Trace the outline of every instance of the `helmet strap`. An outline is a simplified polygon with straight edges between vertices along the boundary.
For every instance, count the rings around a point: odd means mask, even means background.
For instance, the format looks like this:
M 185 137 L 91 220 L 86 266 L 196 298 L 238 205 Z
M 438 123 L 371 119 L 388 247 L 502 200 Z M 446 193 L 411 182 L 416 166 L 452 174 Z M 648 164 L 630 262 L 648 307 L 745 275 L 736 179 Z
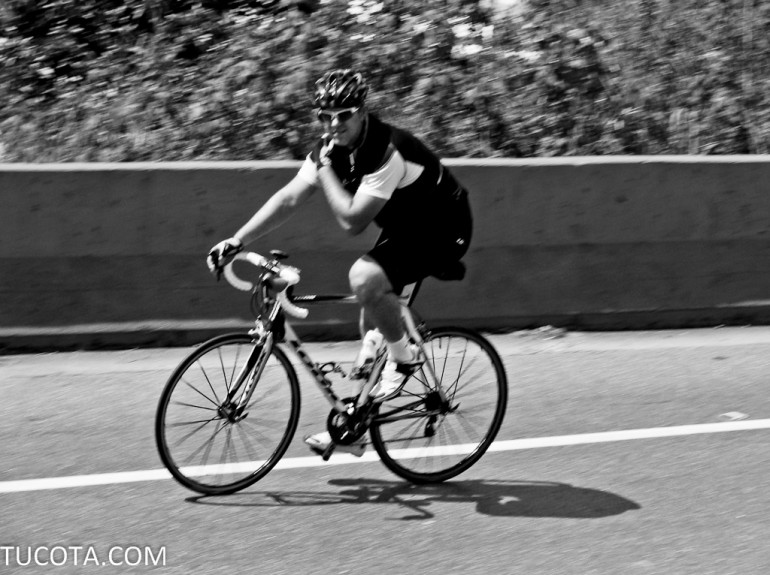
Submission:
M 365 105 L 362 105 L 360 111 L 363 112 L 364 116 L 363 126 L 355 143 L 352 145 L 350 154 L 352 155 L 356 153 L 361 146 L 365 140 L 368 133 L 369 121 L 369 115 L 366 109 Z

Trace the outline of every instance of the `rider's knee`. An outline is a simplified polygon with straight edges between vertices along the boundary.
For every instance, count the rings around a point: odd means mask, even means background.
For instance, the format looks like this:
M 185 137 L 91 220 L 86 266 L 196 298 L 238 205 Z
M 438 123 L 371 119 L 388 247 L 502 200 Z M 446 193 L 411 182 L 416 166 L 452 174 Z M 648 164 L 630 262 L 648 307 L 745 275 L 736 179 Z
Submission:
M 352 292 L 356 295 L 359 300 L 363 302 L 375 299 L 387 292 L 387 287 L 383 272 L 376 262 L 363 259 L 359 259 L 354 263 L 349 272 L 349 279 Z

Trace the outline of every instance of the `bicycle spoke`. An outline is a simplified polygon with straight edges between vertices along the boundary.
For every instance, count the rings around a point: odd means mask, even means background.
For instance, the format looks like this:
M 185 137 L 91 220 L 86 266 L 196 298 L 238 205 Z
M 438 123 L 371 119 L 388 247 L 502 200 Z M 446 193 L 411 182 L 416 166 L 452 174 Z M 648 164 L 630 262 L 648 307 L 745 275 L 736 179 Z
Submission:
M 249 459 L 256 460 L 258 457 L 257 451 L 249 438 L 249 435 L 246 433 L 245 426 L 238 425 L 237 428 L 238 432 L 242 437 L 245 448 Z
M 168 424 L 167 423 L 167 427 L 171 428 L 191 425 L 202 424 L 204 425 L 213 421 L 221 419 L 220 417 L 213 417 L 206 420 L 196 420 L 176 422 Z
M 217 405 L 220 405 L 221 403 L 208 376 L 202 363 L 198 362 L 199 367 L 211 390 L 214 395 L 215 400 Z
M 291 363 L 282 351 L 274 348 L 264 357 L 265 367 L 255 384 L 261 393 L 253 395 L 245 409 L 238 409 L 236 402 L 216 403 L 233 392 L 239 374 L 243 373 L 247 363 L 264 350 L 257 349 L 251 337 L 244 334 L 217 337 L 203 344 L 185 359 L 169 380 L 161 398 L 156 419 L 156 439 L 163 462 L 177 480 L 187 487 L 203 494 L 223 494 L 241 489 L 257 480 L 272 469 L 289 446 L 299 420 L 299 384 Z
M 192 404 L 186 402 L 176 401 L 172 404 L 176 405 L 189 407 L 197 409 L 200 409 L 208 411 L 217 411 L 209 407 L 201 406 Z
M 398 418 L 398 398 L 383 405 L 370 430 L 373 445 L 387 467 L 405 479 L 416 482 L 442 481 L 455 476 L 471 466 L 486 450 L 500 427 L 507 399 L 507 384 L 499 357 L 488 342 L 473 332 L 457 328 L 438 328 L 430 332 L 424 345 L 427 355 L 427 362 L 420 374 L 408 381 L 400 396 L 422 401 L 423 414 L 417 419 Z M 425 382 L 434 377 L 442 393 L 440 397 Z M 428 412 L 428 405 L 434 411 Z
M 225 428 L 226 424 L 222 423 L 214 432 L 206 442 L 201 445 L 198 449 L 191 453 L 185 463 L 188 463 L 195 458 L 200 451 L 204 451 L 204 456 L 202 457 L 200 465 L 205 465 L 205 463 L 208 459 L 208 456 L 214 444 L 214 441 L 217 435 Z
M 231 379 L 229 379 L 227 373 L 224 360 L 222 356 L 222 351 L 220 347 L 217 351 L 219 356 L 220 364 L 222 371 L 222 375 L 225 386 L 226 392 L 227 392 L 226 397 L 229 397 Z M 238 365 L 237 356 L 236 360 L 233 364 L 233 370 Z M 237 353 L 240 353 L 240 348 L 238 348 Z
M 465 431 L 468 438 L 475 438 L 480 435 L 479 430 L 480 424 L 484 422 L 484 418 L 480 416 L 470 416 L 467 414 L 459 414 L 456 419 L 460 425 Z
M 185 380 L 183 380 L 183 384 L 184 383 L 191 389 L 200 395 L 213 405 L 218 408 L 220 404 L 216 402 L 199 390 L 192 384 Z
M 409 420 L 412 422 L 406 426 L 401 432 L 396 434 L 392 439 L 392 441 L 407 441 L 411 442 L 415 440 L 414 436 L 417 430 L 420 426 L 420 424 L 424 425 L 423 421 L 419 419 L 414 420 Z M 409 436 L 408 440 L 403 437 L 408 435 Z
M 172 424 L 167 425 L 168 428 L 185 425 L 193 425 L 198 423 L 202 424 L 196 428 L 191 431 L 180 439 L 178 441 L 175 445 L 176 448 L 199 431 L 203 429 L 207 425 L 212 422 L 218 420 L 218 418 L 213 418 L 204 421 L 188 422 L 184 422 Z
M 428 380 L 430 379 L 429 372 L 426 372 L 425 367 L 421 367 L 420 369 L 411 376 L 411 381 L 421 383 L 422 389 L 418 391 L 414 392 L 408 392 L 416 396 L 421 392 L 428 391 L 435 389 L 435 387 L 430 384 Z
M 236 463 L 237 457 L 234 446 L 232 442 L 232 426 L 228 426 L 225 435 L 225 439 L 220 458 L 220 469 L 226 469 L 226 466 L 230 449 L 234 450 L 233 451 L 233 456 L 231 460 Z
M 452 386 L 458 386 L 461 379 L 466 375 L 468 370 L 477 362 L 481 360 L 477 357 L 471 360 L 466 368 L 463 372 L 459 373 L 457 379 L 453 382 Z M 455 393 L 460 392 L 465 387 L 472 384 L 476 378 L 468 377 L 466 382 L 463 386 L 456 389 Z M 483 373 L 484 369 L 481 369 L 479 373 Z
M 441 370 L 441 374 L 439 378 L 438 379 L 439 382 L 444 380 L 444 373 L 446 368 L 446 364 L 448 360 L 450 355 L 449 349 L 450 343 L 448 342 L 452 340 L 448 340 L 446 343 L 446 351 L 444 352 L 443 359 L 443 364 Z
M 254 422 L 247 419 L 243 419 L 240 423 L 247 427 L 251 429 L 256 438 L 264 442 L 270 441 L 271 434 L 272 436 L 278 428 L 275 426 L 263 426 L 257 427 L 258 424 Z

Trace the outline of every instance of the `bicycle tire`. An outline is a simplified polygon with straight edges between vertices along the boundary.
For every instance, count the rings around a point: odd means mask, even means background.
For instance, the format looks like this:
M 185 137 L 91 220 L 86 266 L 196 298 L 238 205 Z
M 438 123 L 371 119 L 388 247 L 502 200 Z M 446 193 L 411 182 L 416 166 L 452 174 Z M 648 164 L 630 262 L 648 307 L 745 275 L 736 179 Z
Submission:
M 296 431 L 300 413 L 300 388 L 296 372 L 284 352 L 274 345 L 242 420 L 233 421 L 223 415 L 221 408 L 231 383 L 255 346 L 254 340 L 246 334 L 229 334 L 210 339 L 189 354 L 172 373 L 161 395 L 156 413 L 155 430 L 156 443 L 162 462 L 178 482 L 193 491 L 207 495 L 225 495 L 246 488 L 265 476 L 278 462 L 287 450 Z M 192 451 L 192 439 L 205 441 Z M 210 454 L 219 459 L 213 463 L 207 461 Z M 242 444 L 236 449 L 239 439 Z
M 425 365 L 408 379 L 400 395 L 380 406 L 369 430 L 372 443 L 383 464 L 396 475 L 413 483 L 435 483 L 448 480 L 467 470 L 483 456 L 497 435 L 505 415 L 508 394 L 507 379 L 501 359 L 489 341 L 475 331 L 457 327 L 442 327 L 431 330 L 425 338 L 424 348 L 428 357 Z M 448 397 L 448 409 L 438 408 L 438 395 L 431 387 L 426 369 L 429 362 Z M 411 419 L 397 419 L 408 415 Z

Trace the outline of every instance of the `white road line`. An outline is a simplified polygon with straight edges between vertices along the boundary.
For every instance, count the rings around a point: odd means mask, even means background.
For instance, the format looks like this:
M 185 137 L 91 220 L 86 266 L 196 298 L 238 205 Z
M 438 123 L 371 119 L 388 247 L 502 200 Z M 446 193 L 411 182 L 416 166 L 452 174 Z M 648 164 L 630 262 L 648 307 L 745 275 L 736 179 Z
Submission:
M 655 428 L 624 430 L 570 435 L 495 441 L 488 452 L 497 452 L 645 439 L 665 438 L 703 434 L 770 429 L 770 419 L 761 419 Z M 105 485 L 171 479 L 170 473 L 164 469 L 145 470 L 87 475 L 16 480 L 0 482 L 0 494 L 9 493 Z M 328 462 L 324 462 L 317 456 L 286 458 L 279 462 L 275 469 L 292 469 L 377 461 L 377 454 L 370 451 L 360 458 L 347 454 L 334 455 Z M 474 445 L 456 445 L 433 449 L 400 449 L 399 457 L 409 458 L 469 453 Z M 189 468 L 190 474 L 203 475 L 218 473 L 220 469 L 211 466 L 205 469 L 199 468 Z M 245 464 L 252 468 L 254 464 Z

